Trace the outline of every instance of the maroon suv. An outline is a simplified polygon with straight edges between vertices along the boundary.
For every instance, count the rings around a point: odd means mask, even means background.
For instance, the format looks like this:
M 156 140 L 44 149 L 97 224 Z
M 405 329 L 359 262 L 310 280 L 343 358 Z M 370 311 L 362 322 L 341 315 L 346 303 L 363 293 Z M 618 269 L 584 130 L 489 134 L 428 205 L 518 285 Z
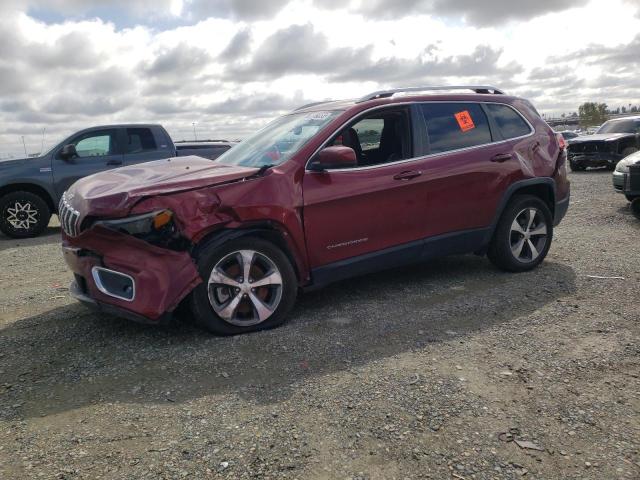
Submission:
M 527 100 L 508 96 L 494 87 L 429 87 L 376 92 L 361 99 L 309 105 L 276 120 L 213 162 L 197 157 L 175 158 L 107 171 L 80 180 L 67 191 L 60 202 L 64 257 L 76 277 L 71 289 L 76 298 L 104 310 L 146 322 L 163 322 L 184 301 L 199 324 L 218 334 L 236 334 L 281 325 L 293 305 L 297 292 L 376 270 L 424 261 L 437 256 L 468 253 L 486 254 L 497 267 L 512 272 L 530 270 L 543 261 L 551 245 L 553 230 L 567 212 L 569 197 L 565 146 Z

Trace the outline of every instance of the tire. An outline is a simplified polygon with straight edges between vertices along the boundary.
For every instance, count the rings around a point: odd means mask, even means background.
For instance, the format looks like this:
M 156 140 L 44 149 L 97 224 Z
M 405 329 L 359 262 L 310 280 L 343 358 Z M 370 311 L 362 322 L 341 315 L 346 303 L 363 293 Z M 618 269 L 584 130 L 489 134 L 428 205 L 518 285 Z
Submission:
M 622 151 L 622 155 L 623 159 L 632 154 L 637 152 L 638 150 L 638 148 L 634 147 L 628 147 Z
M 510 272 L 522 272 L 534 269 L 544 260 L 549 250 L 553 236 L 553 221 L 551 212 L 547 204 L 538 197 L 530 195 L 515 195 L 505 209 L 498 223 L 488 251 L 488 257 L 493 264 L 503 270 Z M 532 211 L 535 211 L 533 224 L 529 220 Z M 534 256 L 534 249 L 538 254 Z M 532 234 L 538 232 L 537 236 Z
M 270 242 L 254 237 L 245 237 L 229 241 L 219 246 L 213 245 L 204 249 L 197 258 L 198 269 L 204 282 L 195 289 L 191 295 L 189 303 L 196 324 L 217 335 L 226 336 L 271 329 L 283 324 L 295 302 L 298 287 L 297 278 L 292 265 L 284 252 Z M 251 284 L 271 279 L 277 279 L 265 286 L 253 288 Z M 244 266 L 247 262 L 251 265 L 249 278 L 243 278 Z M 245 260 L 251 258 L 250 263 Z
M 640 220 L 640 197 L 639 197 L 632 201 L 632 202 L 630 207 L 633 214 L 636 218 Z
M 572 162 L 570 162 L 570 167 L 573 172 L 578 172 L 583 171 L 587 168 L 583 165 L 582 165 Z
M 633 202 L 635 199 L 640 198 L 640 197 L 632 195 L 629 195 L 625 194 L 625 198 L 630 202 Z
M 15 191 L 7 194 L 0 199 L 0 231 L 6 235 L 13 238 L 29 238 L 38 236 L 45 230 L 49 223 L 51 216 L 51 211 L 46 201 L 38 195 L 27 191 Z

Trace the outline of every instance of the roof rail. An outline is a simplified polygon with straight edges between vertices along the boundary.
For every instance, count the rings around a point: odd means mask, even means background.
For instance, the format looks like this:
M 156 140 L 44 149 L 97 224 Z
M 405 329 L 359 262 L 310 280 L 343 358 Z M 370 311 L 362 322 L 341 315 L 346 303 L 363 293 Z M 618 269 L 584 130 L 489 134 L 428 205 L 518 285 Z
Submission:
M 398 93 L 430 91 L 468 90 L 472 91 L 478 94 L 505 94 L 502 90 L 492 86 L 485 86 L 470 85 L 466 86 L 434 86 L 414 87 L 393 89 L 377 91 L 369 94 L 359 99 L 356 103 L 360 103 L 376 99 L 389 98 Z
M 324 101 L 320 101 L 307 104 L 297 108 L 294 111 L 293 109 L 294 112 L 299 111 L 304 109 L 309 108 L 326 103 L 330 102 L 330 100 L 326 100 Z

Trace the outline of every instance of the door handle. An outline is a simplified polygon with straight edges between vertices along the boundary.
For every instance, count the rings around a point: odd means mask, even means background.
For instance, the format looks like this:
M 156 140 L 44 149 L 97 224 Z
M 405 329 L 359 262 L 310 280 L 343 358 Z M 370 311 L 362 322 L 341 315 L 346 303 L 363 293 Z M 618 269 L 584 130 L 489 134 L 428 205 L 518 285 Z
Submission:
M 407 171 L 398 174 L 393 177 L 396 180 L 410 180 L 418 177 L 422 175 L 422 171 Z
M 123 164 L 124 163 L 120 160 L 110 160 L 105 164 L 108 166 L 118 166 Z
M 502 163 L 509 160 L 513 158 L 513 156 L 514 155 L 506 153 L 508 154 L 498 154 L 491 158 L 491 161 L 494 162 Z

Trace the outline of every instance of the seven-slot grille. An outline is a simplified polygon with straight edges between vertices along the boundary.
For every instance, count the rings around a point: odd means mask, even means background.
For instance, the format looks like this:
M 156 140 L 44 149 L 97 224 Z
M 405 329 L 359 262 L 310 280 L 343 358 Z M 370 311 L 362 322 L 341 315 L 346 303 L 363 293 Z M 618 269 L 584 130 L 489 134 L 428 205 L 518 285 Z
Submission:
M 629 168 L 629 172 L 625 178 L 625 190 L 631 192 L 640 192 L 640 165 L 631 165 Z
M 80 231 L 80 213 L 72 207 L 68 202 L 66 192 L 62 196 L 59 206 L 59 217 L 62 228 L 67 235 L 74 237 L 79 235 Z

